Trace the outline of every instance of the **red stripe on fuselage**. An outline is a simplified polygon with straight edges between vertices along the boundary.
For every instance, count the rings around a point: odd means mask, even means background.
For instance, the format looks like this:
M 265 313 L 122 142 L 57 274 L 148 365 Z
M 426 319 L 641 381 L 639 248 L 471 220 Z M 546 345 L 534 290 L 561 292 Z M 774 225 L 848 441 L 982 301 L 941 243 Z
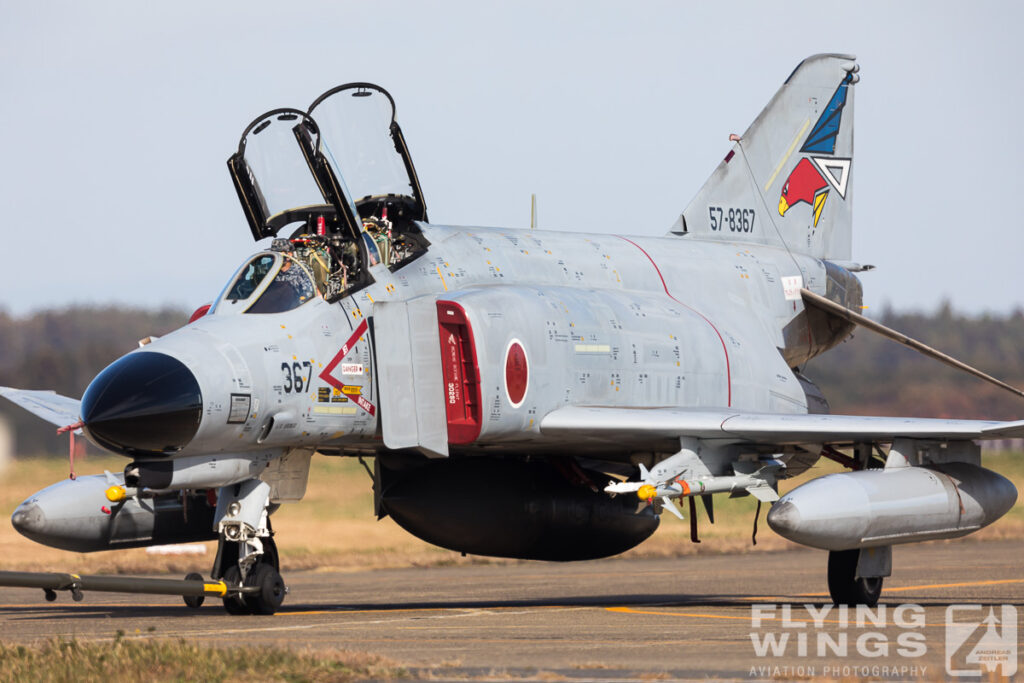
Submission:
M 697 310 L 675 298 L 669 290 L 660 269 L 654 260 L 646 250 L 638 244 L 627 238 L 617 235 L 615 236 L 631 244 L 641 251 L 647 258 L 650 262 L 658 275 L 667 296 L 692 312 L 696 314 L 709 324 L 720 340 L 725 358 L 726 369 L 727 373 L 727 405 L 731 408 L 731 373 L 730 362 L 727 348 L 723 337 L 713 322 Z

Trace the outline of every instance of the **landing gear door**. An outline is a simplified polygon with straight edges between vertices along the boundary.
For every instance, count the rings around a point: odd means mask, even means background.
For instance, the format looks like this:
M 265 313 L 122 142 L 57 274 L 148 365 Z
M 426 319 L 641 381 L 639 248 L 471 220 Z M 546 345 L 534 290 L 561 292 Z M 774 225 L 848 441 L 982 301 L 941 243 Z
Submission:
M 380 416 L 384 443 L 389 449 L 418 448 L 431 457 L 448 457 L 448 431 L 444 393 L 444 379 L 439 351 L 440 343 L 436 300 L 431 295 L 404 302 L 379 302 L 374 305 L 373 325 L 379 386 Z
M 335 176 L 344 179 L 361 217 L 388 215 L 390 220 L 403 219 L 427 222 L 427 214 L 422 192 L 402 131 L 395 119 L 395 104 L 390 94 L 378 86 L 367 83 L 350 83 L 329 90 L 314 101 L 306 113 L 317 122 L 320 129 L 320 150 L 331 165 Z

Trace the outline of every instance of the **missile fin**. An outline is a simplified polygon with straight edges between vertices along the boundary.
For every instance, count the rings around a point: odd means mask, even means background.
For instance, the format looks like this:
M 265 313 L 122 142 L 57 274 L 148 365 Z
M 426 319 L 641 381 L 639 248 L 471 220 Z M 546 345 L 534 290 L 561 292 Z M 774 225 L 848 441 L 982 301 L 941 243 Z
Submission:
M 715 522 L 714 513 L 713 496 L 710 494 L 705 494 L 700 496 L 707 514 L 709 522 L 713 525 Z
M 681 520 L 683 520 L 684 516 L 669 498 L 663 496 L 662 500 L 664 508 L 669 510 L 671 512 Z
M 773 502 L 779 500 L 779 494 L 766 482 L 757 484 L 746 487 L 746 490 L 758 500 L 762 502 Z

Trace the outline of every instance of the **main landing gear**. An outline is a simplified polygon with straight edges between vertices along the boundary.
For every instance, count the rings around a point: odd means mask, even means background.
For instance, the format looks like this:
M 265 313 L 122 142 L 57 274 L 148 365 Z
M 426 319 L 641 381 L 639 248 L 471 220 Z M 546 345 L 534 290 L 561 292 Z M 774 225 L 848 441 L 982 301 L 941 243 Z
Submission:
M 829 552 L 828 563 L 828 580 L 829 592 L 834 604 L 854 606 L 859 605 L 875 606 L 879 600 L 883 584 L 883 577 L 891 574 L 891 547 L 882 548 L 856 549 Z

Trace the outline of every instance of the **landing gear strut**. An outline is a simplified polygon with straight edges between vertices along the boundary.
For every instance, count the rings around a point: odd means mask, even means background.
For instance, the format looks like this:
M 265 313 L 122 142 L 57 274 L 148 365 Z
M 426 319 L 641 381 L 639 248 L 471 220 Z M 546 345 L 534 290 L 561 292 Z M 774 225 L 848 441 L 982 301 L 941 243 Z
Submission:
M 869 577 L 857 577 L 860 556 L 863 550 L 859 549 L 839 551 L 830 551 L 828 561 L 828 583 L 830 595 L 835 605 L 855 606 L 861 604 L 873 607 L 877 604 L 882 590 L 883 576 Z
M 273 615 L 283 602 L 287 589 L 279 572 L 279 558 L 269 519 L 269 485 L 258 480 L 249 480 L 243 483 L 222 488 L 218 497 L 216 523 L 220 532 L 220 540 L 212 574 L 213 578 L 222 580 L 230 589 L 223 599 L 225 610 L 231 615 L 254 614 Z

